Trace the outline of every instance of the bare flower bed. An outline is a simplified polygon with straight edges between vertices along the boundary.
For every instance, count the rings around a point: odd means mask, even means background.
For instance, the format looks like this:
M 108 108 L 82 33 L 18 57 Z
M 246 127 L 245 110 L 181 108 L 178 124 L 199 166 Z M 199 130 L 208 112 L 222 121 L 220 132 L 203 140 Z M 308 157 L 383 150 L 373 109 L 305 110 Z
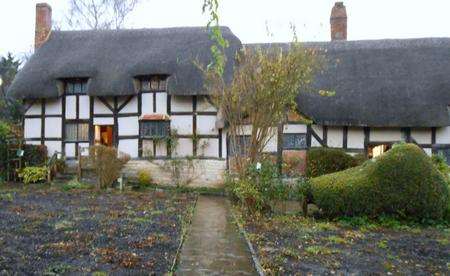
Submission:
M 162 274 L 169 271 L 174 260 L 181 239 L 183 222 L 189 215 L 195 199 L 194 195 L 167 194 L 163 195 L 150 192 L 96 192 L 89 190 L 75 190 L 64 192 L 58 189 L 44 189 L 28 188 L 11 190 L 0 189 L 0 274 L 46 274 L 89 273 L 96 272 L 102 274 L 110 273 L 119 274 L 147 274 L 151 273 Z
M 426 275 L 446 275 L 450 269 L 450 229 L 444 226 L 438 227 L 418 227 L 403 225 L 393 221 L 373 223 L 366 221 L 356 226 L 350 221 L 332 222 L 324 220 L 316 220 L 295 215 L 286 215 L 270 217 L 249 217 L 243 218 L 244 225 L 250 239 L 257 253 L 263 267 L 268 275 L 289 275 L 296 274 L 303 275 L 310 274 L 315 275 L 332 274 L 345 275 L 349 274 L 364 275 L 392 274 L 409 275 L 413 274 Z

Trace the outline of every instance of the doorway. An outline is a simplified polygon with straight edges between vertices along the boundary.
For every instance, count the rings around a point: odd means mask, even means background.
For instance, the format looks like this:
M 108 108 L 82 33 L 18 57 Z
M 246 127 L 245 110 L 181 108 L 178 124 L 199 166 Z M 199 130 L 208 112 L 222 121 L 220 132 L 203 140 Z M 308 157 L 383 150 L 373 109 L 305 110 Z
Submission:
M 114 146 L 113 145 L 113 126 L 111 125 L 95 125 L 95 145 L 102 145 L 110 147 Z

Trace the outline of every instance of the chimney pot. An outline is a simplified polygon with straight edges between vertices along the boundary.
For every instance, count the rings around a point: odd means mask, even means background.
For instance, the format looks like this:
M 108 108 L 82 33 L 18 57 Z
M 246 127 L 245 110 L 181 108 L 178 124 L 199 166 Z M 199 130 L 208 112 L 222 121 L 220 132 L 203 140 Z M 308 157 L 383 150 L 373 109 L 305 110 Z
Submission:
M 52 9 L 50 5 L 46 3 L 37 3 L 36 6 L 36 14 L 35 37 L 35 49 L 37 49 L 43 45 L 47 41 L 52 29 Z
M 347 40 L 347 17 L 346 8 L 343 2 L 336 2 L 332 10 L 330 18 L 331 32 L 331 39 L 332 41 L 337 40 Z

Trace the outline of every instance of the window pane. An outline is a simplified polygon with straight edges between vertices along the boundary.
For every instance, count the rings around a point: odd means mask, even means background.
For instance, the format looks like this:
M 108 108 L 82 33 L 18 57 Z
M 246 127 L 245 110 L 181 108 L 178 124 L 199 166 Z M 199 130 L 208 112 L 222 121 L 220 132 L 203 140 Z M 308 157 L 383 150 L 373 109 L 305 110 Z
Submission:
M 76 141 L 77 139 L 77 124 L 71 123 L 66 123 L 65 130 L 65 136 L 67 141 Z
M 164 91 L 166 90 L 166 83 L 167 83 L 165 79 L 161 79 L 163 80 L 160 80 L 159 85 L 159 90 Z
M 78 82 L 74 84 L 74 94 L 80 94 L 82 91 L 82 84 L 79 82 Z
M 306 134 L 284 134 L 283 137 L 283 149 L 306 149 L 307 147 L 306 138 Z
M 150 81 L 148 80 L 143 80 L 141 83 L 141 90 L 145 91 L 149 91 L 150 89 Z
M 67 94 L 73 94 L 73 84 L 71 83 L 66 83 L 65 88 L 66 95 Z
M 154 76 L 151 80 L 151 90 L 158 90 L 159 86 L 159 78 L 155 77 Z
M 88 141 L 89 139 L 89 125 L 87 123 L 83 123 L 78 125 L 78 141 Z
M 162 137 L 166 137 L 168 136 L 169 122 L 165 121 L 145 121 L 147 122 L 142 122 L 141 131 L 141 136 L 144 137 L 149 138 Z

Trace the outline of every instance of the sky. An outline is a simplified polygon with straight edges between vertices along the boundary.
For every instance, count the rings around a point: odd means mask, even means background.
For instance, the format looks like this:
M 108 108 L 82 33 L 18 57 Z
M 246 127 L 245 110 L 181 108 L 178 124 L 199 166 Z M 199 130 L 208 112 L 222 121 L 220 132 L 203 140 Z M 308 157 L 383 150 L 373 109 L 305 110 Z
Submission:
M 297 35 L 301 41 L 328 41 L 330 36 L 329 17 L 334 0 L 220 0 L 220 24 L 227 26 L 240 38 L 243 43 L 264 42 L 284 42 L 292 40 L 291 24 L 296 25 Z M 443 37 L 450 37 L 450 0 L 348 0 L 343 2 L 347 6 L 348 24 L 348 40 L 396 38 Z M 140 0 L 143 1 L 129 17 L 126 23 L 126 28 L 146 28 L 188 26 L 204 26 L 208 18 L 201 13 L 203 0 Z M 10 51 L 19 57 L 32 51 L 34 40 L 35 4 L 44 0 L 1 0 L 0 11 L 0 57 Z M 67 14 L 68 6 L 68 0 L 46 0 L 53 8 L 53 20 L 58 24 L 64 26 L 63 22 Z

